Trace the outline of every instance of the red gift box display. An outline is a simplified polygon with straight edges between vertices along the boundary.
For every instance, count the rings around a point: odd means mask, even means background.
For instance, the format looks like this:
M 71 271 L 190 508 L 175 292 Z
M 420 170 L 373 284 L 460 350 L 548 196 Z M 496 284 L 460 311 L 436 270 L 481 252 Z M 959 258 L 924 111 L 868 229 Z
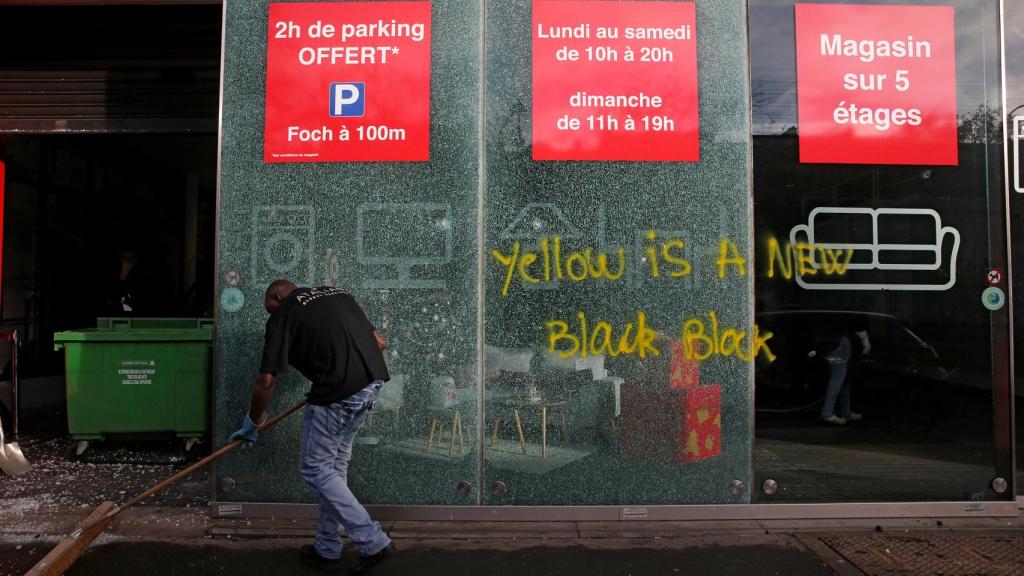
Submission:
M 686 359 L 682 341 L 680 340 L 672 340 L 672 348 L 670 370 L 670 378 L 668 384 L 668 389 L 681 389 L 685 390 L 699 387 L 699 362 L 695 360 Z
M 699 362 L 686 358 L 681 341 L 673 340 L 671 348 L 672 352 L 667 359 L 663 356 L 645 361 L 632 372 L 630 381 L 621 390 L 622 436 L 622 449 L 628 455 L 654 459 L 667 464 L 684 464 L 708 459 L 719 455 L 721 451 L 721 385 L 701 386 L 699 380 Z

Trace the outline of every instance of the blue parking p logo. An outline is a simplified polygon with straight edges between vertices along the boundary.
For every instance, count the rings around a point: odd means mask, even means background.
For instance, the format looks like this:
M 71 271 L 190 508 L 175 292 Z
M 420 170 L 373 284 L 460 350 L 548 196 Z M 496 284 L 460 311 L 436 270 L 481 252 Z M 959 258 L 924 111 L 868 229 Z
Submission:
M 360 117 L 364 115 L 365 107 L 365 83 L 361 82 L 338 82 L 330 84 L 330 117 Z

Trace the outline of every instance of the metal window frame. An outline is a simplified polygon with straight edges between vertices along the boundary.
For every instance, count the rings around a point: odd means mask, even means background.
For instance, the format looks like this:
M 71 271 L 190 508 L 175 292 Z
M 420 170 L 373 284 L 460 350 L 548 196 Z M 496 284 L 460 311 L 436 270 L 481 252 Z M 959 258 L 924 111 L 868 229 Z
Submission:
M 1002 107 L 1002 136 L 1004 171 L 1004 201 L 1006 274 L 1008 370 L 1005 382 L 997 380 L 994 384 L 994 400 L 1006 399 L 1006 429 L 1001 432 L 1008 437 L 1009 459 L 1008 492 L 1012 501 L 1015 497 L 1020 508 L 1024 509 L 1024 496 L 1018 483 L 1017 451 L 1021 449 L 1016 444 L 1016 422 L 1015 357 L 1016 347 L 1014 317 L 1014 287 L 1011 196 L 1015 194 L 1016 181 L 1011 182 L 1011 165 L 1010 150 L 1007 144 L 1007 136 L 1009 132 L 1008 118 L 1006 56 L 1006 11 L 1005 0 L 999 0 L 999 38 L 1000 80 Z M 1000 445 L 1000 435 L 999 413 L 995 413 L 994 431 L 996 447 Z M 994 410 L 998 410 L 998 402 L 994 402 Z M 1016 157 L 1011 161 L 1016 166 Z M 1016 146 L 1016 133 L 1013 140 Z M 995 462 L 998 471 L 999 462 Z
M 376 518 L 385 520 L 456 521 L 589 521 L 750 520 L 966 517 L 1017 517 L 1024 508 L 1024 494 L 1020 495 L 1016 472 L 1014 364 L 1014 339 L 1012 282 L 1007 282 L 1008 345 L 1008 378 L 995 380 L 993 393 L 997 397 L 1009 398 L 1009 452 L 1008 501 L 988 501 L 828 503 L 784 503 L 630 506 L 503 506 L 483 505 L 483 490 L 477 490 L 476 504 L 434 506 L 368 505 L 367 509 Z M 243 517 L 317 518 L 319 506 L 314 504 L 218 501 L 215 462 L 212 467 L 210 489 L 210 513 L 213 518 Z M 221 61 L 217 127 L 218 133 L 215 231 L 215 270 L 220 270 L 221 181 L 223 134 L 224 66 L 228 6 L 224 2 L 222 16 Z M 1011 190 L 1009 148 L 1006 144 L 1007 118 L 1003 113 L 1003 133 L 1006 264 L 1008 278 L 1012 278 L 1011 223 L 1010 200 Z M 1005 0 L 998 0 L 999 28 L 1000 83 L 1003 111 L 1006 112 L 1006 81 Z M 484 234 L 485 149 L 481 145 L 477 233 L 482 246 Z M 220 353 L 215 345 L 213 359 L 214 375 L 219 373 Z M 481 0 L 481 27 L 485 24 L 487 0 Z M 211 389 L 211 405 L 216 410 L 216 384 Z M 480 129 L 482 135 L 485 101 L 481 100 Z M 482 38 L 481 63 L 486 62 L 485 43 Z M 483 337 L 481 324 L 478 345 L 482 355 Z M 483 98 L 485 77 L 482 73 L 479 88 Z M 220 290 L 220 273 L 215 275 L 216 291 Z M 215 324 L 219 323 L 220 309 L 215 306 Z M 479 481 L 483 481 L 483 461 L 481 457 Z M 481 355 L 478 359 L 478 371 L 484 371 Z M 478 286 L 478 300 L 483 298 L 482 292 Z M 478 321 L 482 321 L 482 311 L 478 311 Z M 999 435 L 998 422 L 993 433 Z M 212 3 L 197 0 L 187 3 Z M 175 3 L 155 0 L 151 3 Z M 86 0 L 68 3 L 91 3 Z
M 844 503 L 782 504 L 661 505 L 654 506 L 413 506 L 368 505 L 367 509 L 375 519 L 383 520 L 420 521 L 627 521 L 737 520 L 834 519 L 960 517 L 1017 517 L 1019 513 L 1017 501 L 977 502 Z M 217 518 L 243 517 L 317 518 L 317 504 L 215 502 L 211 503 L 211 516 Z

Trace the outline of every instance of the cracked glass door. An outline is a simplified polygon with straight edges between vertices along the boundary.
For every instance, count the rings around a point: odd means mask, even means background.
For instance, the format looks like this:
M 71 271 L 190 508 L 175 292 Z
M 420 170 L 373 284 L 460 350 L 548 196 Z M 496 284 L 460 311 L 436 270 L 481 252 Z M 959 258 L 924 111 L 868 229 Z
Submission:
M 755 465 L 758 502 L 974 501 L 1007 499 L 997 479 L 1009 479 L 1009 325 L 1000 44 L 1000 3 L 993 0 L 795 2 L 791 0 L 750 0 L 756 250 L 756 319 L 774 335 L 776 362 L 757 362 Z
M 263 291 L 270 280 L 286 277 L 303 286 L 335 285 L 353 294 L 388 342 L 386 354 L 391 376 L 354 443 L 353 463 L 348 472 L 349 484 L 364 504 L 411 505 L 471 505 L 477 503 L 476 415 L 478 247 L 480 3 L 474 0 L 435 0 L 431 2 L 274 3 L 265 0 L 226 4 L 223 122 L 219 230 L 219 285 L 216 438 L 224 439 L 242 416 L 264 337 Z M 261 438 L 255 449 L 230 454 L 216 464 L 216 501 L 232 502 L 313 503 L 316 496 L 297 474 L 302 417 L 295 416 Z M 273 412 L 301 397 L 310 385 L 293 370 L 279 385 Z M 264 114 L 275 101 L 278 119 L 300 110 L 314 121 L 265 122 Z M 286 89 L 296 86 L 301 93 L 288 99 Z
M 514 0 L 486 3 L 486 190 L 485 194 L 483 476 L 484 503 L 498 505 L 637 505 L 747 502 L 750 479 L 752 356 L 770 353 L 752 323 L 750 268 L 750 150 L 745 5 L 744 1 L 652 2 Z

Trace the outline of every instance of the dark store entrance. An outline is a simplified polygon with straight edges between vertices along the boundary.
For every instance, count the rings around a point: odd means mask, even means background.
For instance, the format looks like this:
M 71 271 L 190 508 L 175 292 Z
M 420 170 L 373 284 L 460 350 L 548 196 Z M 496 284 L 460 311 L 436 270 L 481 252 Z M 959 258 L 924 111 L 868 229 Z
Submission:
M 0 331 L 18 330 L 21 342 L 18 368 L 23 431 L 60 418 L 32 418 L 34 412 L 51 413 L 63 404 L 63 353 L 54 352 L 53 332 L 95 326 L 97 316 L 123 315 L 178 317 L 212 316 L 221 6 L 194 5 L 47 6 L 35 1 L 34 5 L 0 7 L 5 32 L 0 38 L 0 161 L 4 166 L 3 280 Z M 0 410 L 10 411 L 10 353 L 1 347 Z M 130 284 L 132 301 L 122 302 L 121 292 Z
M 87 134 L 68 136 L 38 135 L 6 137 L 2 154 L 6 165 L 6 192 L 2 326 L 22 330 L 22 377 L 60 373 L 63 355 L 53 352 L 52 332 L 94 325 L 96 317 L 127 314 L 163 317 L 212 315 L 216 144 L 214 136 L 100 135 Z M 133 284 L 133 299 L 126 310 L 117 293 L 124 259 L 131 267 L 125 280 Z
M 794 2 L 787 0 L 750 1 L 756 243 L 788 249 L 802 242 L 850 251 L 849 268 L 839 275 L 816 269 L 787 279 L 778 259 L 760 267 L 756 292 L 758 325 L 775 332 L 780 361 L 757 365 L 755 475 L 772 486 L 758 493 L 758 502 L 848 502 L 998 500 L 1008 497 L 1013 476 L 1009 320 L 1006 304 L 1007 229 L 1002 132 L 1000 2 L 973 0 L 946 3 L 956 28 L 972 30 L 971 42 L 955 41 L 957 162 L 897 160 L 880 164 L 803 161 L 799 143 L 809 125 L 798 122 L 797 60 L 793 45 Z M 884 4 L 905 11 L 928 10 L 929 2 L 854 2 L 828 6 Z

